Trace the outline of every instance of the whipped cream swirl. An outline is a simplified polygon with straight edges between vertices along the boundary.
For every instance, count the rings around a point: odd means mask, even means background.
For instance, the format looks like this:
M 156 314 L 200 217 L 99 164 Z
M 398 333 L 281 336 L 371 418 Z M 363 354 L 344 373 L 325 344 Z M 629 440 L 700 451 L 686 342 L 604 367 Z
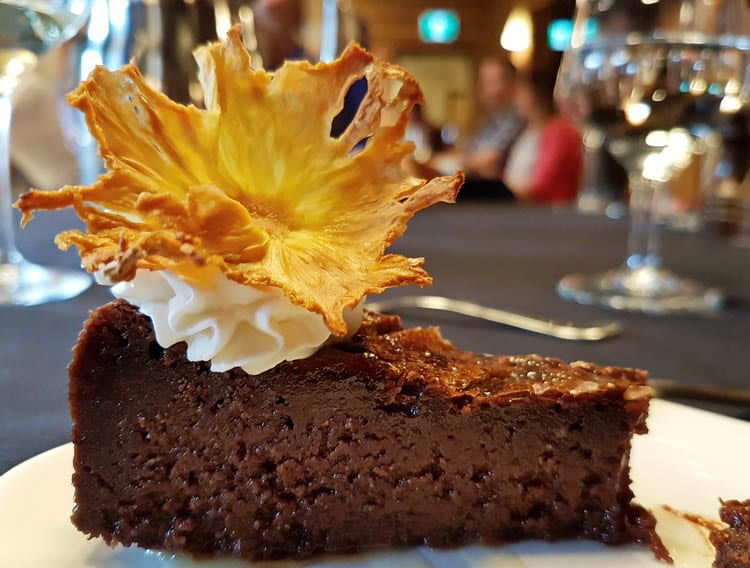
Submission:
M 232 281 L 215 267 L 207 267 L 212 273 L 199 285 L 185 280 L 168 270 L 151 271 L 139 269 L 132 280 L 117 283 L 112 288 L 113 294 L 135 306 L 152 320 L 157 342 L 165 348 L 182 341 L 187 343 L 187 358 L 192 361 L 211 361 L 211 371 L 222 372 L 238 366 L 251 375 L 259 374 L 272 368 L 280 362 L 306 358 L 314 353 L 332 337 L 322 316 L 292 303 L 280 288 L 269 286 L 248 286 Z M 354 333 L 362 322 L 362 302 L 356 309 L 346 310 L 345 317 L 350 333 Z M 109 284 L 101 274 L 97 274 L 98 283 Z

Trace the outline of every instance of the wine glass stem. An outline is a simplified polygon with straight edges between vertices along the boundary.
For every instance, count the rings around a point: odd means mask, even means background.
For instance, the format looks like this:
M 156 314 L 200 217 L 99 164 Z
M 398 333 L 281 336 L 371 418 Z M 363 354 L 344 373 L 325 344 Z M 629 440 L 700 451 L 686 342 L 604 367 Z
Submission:
M 628 240 L 628 254 L 626 262 L 629 269 L 634 269 L 646 267 L 657 268 L 661 267 L 660 243 L 656 212 L 657 198 L 662 184 L 652 181 L 645 180 L 639 176 L 631 176 L 630 183 L 631 190 L 630 205 L 630 230 Z
M 0 94 L 0 265 L 17 262 L 20 258 L 20 254 L 16 248 L 14 238 L 10 168 L 10 136 L 11 114 L 11 103 L 9 95 Z

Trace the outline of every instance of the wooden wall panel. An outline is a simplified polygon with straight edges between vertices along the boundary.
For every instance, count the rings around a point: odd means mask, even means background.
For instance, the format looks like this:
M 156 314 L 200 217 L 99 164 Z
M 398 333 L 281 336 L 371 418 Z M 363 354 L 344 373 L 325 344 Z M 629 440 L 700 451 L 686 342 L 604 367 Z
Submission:
M 499 32 L 509 9 L 506 2 L 482 2 L 475 0 L 445 0 L 439 3 L 432 0 L 351 0 L 354 12 L 366 25 L 369 33 L 370 47 L 377 55 L 390 59 L 402 53 L 462 53 L 476 55 L 489 50 L 499 50 Z M 457 10 L 461 18 L 461 34 L 455 43 L 448 45 L 426 44 L 420 41 L 417 31 L 418 16 L 423 10 L 437 7 Z
M 422 83 L 428 105 L 427 114 L 435 122 L 447 121 L 458 125 L 463 129 L 473 121 L 476 107 L 473 90 L 478 64 L 487 55 L 503 53 L 500 43 L 500 34 L 510 11 L 515 2 L 500 0 L 377 0 L 348 0 L 353 13 L 366 26 L 369 38 L 369 49 L 381 58 L 403 63 L 406 68 L 413 72 Z M 447 45 L 422 43 L 417 32 L 417 22 L 420 12 L 432 8 L 447 8 L 455 10 L 461 16 L 461 32 L 457 41 Z M 448 67 L 455 68 L 459 61 L 466 61 L 469 68 L 467 72 L 455 73 L 456 77 L 446 76 L 441 83 L 434 75 L 434 56 L 445 56 Z M 526 0 L 526 4 L 534 15 L 543 12 L 552 4 L 554 0 Z

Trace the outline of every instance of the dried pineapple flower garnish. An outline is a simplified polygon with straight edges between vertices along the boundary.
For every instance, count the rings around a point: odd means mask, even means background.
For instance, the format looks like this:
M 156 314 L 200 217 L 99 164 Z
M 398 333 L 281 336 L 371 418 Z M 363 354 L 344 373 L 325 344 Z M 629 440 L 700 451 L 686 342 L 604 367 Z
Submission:
M 247 285 L 269 285 L 281 288 L 292 302 L 322 315 L 333 334 L 346 334 L 342 309 L 356 306 L 365 295 L 403 284 L 428 285 L 432 280 L 421 267 L 423 260 L 385 253 L 385 249 L 403 233 L 414 212 L 440 201 L 453 202 L 464 177 L 460 173 L 426 182 L 406 174 L 401 160 L 413 151 L 413 144 L 403 141 L 410 109 L 423 98 L 415 79 L 399 67 L 378 60 L 354 44 L 334 63 L 287 62 L 275 73 L 252 69 L 238 29 L 231 29 L 227 41 L 201 47 L 195 52 L 207 110 L 180 105 L 150 88 L 132 63 L 113 73 L 100 66 L 67 98 L 70 104 L 83 112 L 108 170 L 92 186 L 67 186 L 52 192 L 31 190 L 16 202 L 26 224 L 35 210 L 53 210 L 72 206 L 86 225 L 87 232 L 68 230 L 57 235 L 56 244 L 64 250 L 75 244 L 89 273 L 101 269 L 113 282 L 132 279 L 136 269 L 169 269 L 188 279 L 196 277 L 196 266 L 215 265 L 231 280 Z M 332 120 L 342 108 L 344 96 L 351 84 L 364 75 L 369 87 L 354 120 L 337 139 L 330 134 Z M 366 138 L 363 150 L 352 150 Z

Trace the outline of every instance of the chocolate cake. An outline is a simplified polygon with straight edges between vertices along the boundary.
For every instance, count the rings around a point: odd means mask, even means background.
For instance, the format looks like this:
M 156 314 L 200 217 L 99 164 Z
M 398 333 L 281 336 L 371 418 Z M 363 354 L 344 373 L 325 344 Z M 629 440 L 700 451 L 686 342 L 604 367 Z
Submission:
M 163 350 L 155 340 L 150 320 L 120 299 L 93 311 L 82 332 L 70 368 L 70 404 L 73 420 L 75 507 L 73 522 L 82 532 L 109 542 L 197 555 L 229 555 L 248 559 L 301 558 L 318 553 L 416 545 L 447 547 L 475 543 L 500 543 L 528 538 L 555 539 L 582 538 L 615 544 L 631 541 L 645 516 L 631 502 L 628 461 L 632 434 L 644 434 L 649 392 L 645 372 L 531 356 L 488 357 L 456 349 L 433 329 L 403 329 L 397 317 L 368 313 L 360 330 L 350 339 L 323 348 L 309 358 L 281 364 L 255 377 L 236 369 L 222 373 L 211 372 L 208 363 L 187 361 L 184 343 Z
M 729 526 L 723 529 L 716 529 L 711 532 L 710 539 L 716 550 L 716 556 L 713 566 L 715 568 L 750 568 L 750 500 L 743 501 L 733 500 L 721 501 L 720 514 L 720 519 Z
M 60 248 L 78 247 L 83 266 L 122 299 L 94 310 L 82 333 L 70 369 L 70 404 L 73 421 L 75 508 L 72 521 L 83 532 L 112 544 L 248 559 L 300 558 L 319 553 L 425 544 L 442 547 L 525 539 L 587 538 L 611 544 L 652 537 L 653 518 L 631 503 L 628 462 L 632 434 L 644 432 L 650 390 L 643 372 L 535 357 L 489 357 L 457 350 L 432 329 L 403 329 L 396 317 L 367 314 L 359 325 L 364 298 L 396 286 L 431 284 L 423 260 L 387 252 L 415 213 L 438 202 L 453 202 L 465 176 L 460 171 L 428 181 L 412 176 L 403 165 L 415 146 L 404 139 L 413 107 L 425 103 L 415 77 L 351 43 L 334 63 L 289 61 L 272 73 L 254 68 L 237 24 L 224 40 L 195 50 L 205 109 L 177 104 L 153 89 L 132 62 L 116 72 L 99 66 L 67 98 L 85 117 L 108 171 L 92 185 L 25 193 L 17 203 L 26 224 L 37 210 L 74 209 L 87 230 L 69 229 L 55 237 Z M 368 87 L 350 123 L 334 138 L 330 129 L 352 84 L 363 79 Z

